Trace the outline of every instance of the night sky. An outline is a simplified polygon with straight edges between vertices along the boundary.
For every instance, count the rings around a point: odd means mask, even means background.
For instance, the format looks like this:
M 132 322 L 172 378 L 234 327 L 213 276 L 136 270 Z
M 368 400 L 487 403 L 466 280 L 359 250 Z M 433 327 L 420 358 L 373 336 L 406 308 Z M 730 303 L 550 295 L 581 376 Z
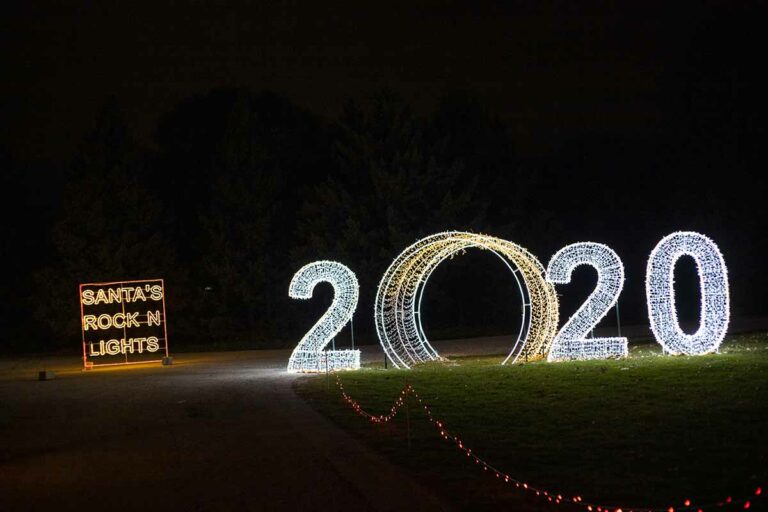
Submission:
M 679 129 L 681 111 L 691 107 L 690 86 L 743 89 L 760 61 L 760 25 L 766 10 L 753 5 L 737 7 L 728 2 L 676 3 L 604 2 L 586 6 L 563 3 L 463 2 L 334 2 L 330 5 L 307 2 L 255 2 L 251 3 L 171 2 L 165 5 L 137 6 L 132 2 L 97 3 L 75 7 L 67 2 L 20 3 L 4 15 L 5 70 L 2 87 L 5 136 L 19 158 L 58 158 L 70 154 L 88 128 L 98 108 L 110 96 L 116 96 L 130 113 L 129 120 L 144 140 L 151 142 L 156 119 L 179 100 L 223 85 L 275 90 L 318 113 L 334 116 L 347 98 L 361 98 L 383 86 L 399 91 L 420 107 L 427 108 L 445 91 L 466 90 L 479 94 L 491 108 L 511 121 L 518 150 L 542 155 L 569 138 L 600 132 L 642 135 Z
M 635 272 L 627 292 L 641 322 L 643 264 L 654 243 L 675 229 L 699 229 L 718 241 L 732 270 L 736 313 L 746 316 L 768 316 L 759 288 L 768 282 L 761 269 L 765 244 L 765 83 L 762 79 L 765 3 L 683 2 L 518 3 L 478 2 L 227 2 L 121 3 L 17 2 L 3 14 L 0 148 L 15 177 L 4 181 L 6 235 L 17 240 L 10 268 L 16 277 L 3 296 L 49 293 L 40 289 L 40 269 L 56 270 L 56 256 L 45 249 L 54 237 L 47 233 L 66 209 L 57 191 L 72 180 L 67 173 L 106 103 L 115 101 L 124 112 L 127 125 L 157 176 L 178 175 L 181 168 L 162 167 L 169 152 L 158 135 L 158 125 L 178 111 L 181 102 L 227 88 L 269 91 L 322 120 L 336 120 L 349 100 L 363 102 L 381 90 L 392 91 L 426 117 L 446 95 L 468 95 L 507 125 L 517 173 L 541 176 L 528 195 L 529 208 L 549 202 L 559 230 L 557 239 L 515 240 L 532 247 L 543 261 L 563 244 L 589 239 L 611 243 Z M 185 220 L 198 216 L 177 208 L 169 197 L 175 233 L 186 233 Z M 180 260 L 193 261 L 196 256 L 181 241 Z M 502 230 L 497 219 L 478 227 L 487 231 Z M 29 301 L 5 308 L 13 314 L 27 310 Z M 322 181 L 325 171 L 312 170 L 314 184 Z M 483 173 L 478 186 L 494 187 Z M 384 269 L 376 268 L 370 278 L 374 282 Z M 161 176 L 157 183 L 176 183 Z M 397 253 L 381 254 L 382 262 Z

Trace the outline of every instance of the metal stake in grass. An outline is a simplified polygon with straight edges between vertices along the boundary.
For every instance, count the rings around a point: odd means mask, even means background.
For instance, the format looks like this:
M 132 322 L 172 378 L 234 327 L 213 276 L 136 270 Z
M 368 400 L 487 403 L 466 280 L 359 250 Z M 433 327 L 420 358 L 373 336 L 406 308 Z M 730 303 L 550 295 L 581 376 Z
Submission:
M 329 374 L 328 359 L 327 352 L 324 353 L 326 372 L 326 383 L 327 393 L 330 394 L 330 387 Z
M 406 377 L 405 386 L 406 391 L 405 396 L 406 419 L 407 431 L 407 442 L 408 450 L 411 451 L 411 437 L 410 422 L 409 405 L 409 401 L 410 391 L 408 385 L 408 381 Z

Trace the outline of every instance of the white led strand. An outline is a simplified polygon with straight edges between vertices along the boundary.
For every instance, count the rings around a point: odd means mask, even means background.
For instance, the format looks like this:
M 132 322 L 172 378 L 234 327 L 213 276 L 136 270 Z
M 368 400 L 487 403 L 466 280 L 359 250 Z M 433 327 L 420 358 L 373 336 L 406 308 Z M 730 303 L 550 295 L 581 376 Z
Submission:
M 558 305 L 553 286 L 543 279 L 544 269 L 537 259 L 527 251 L 514 243 L 486 235 L 451 231 L 432 235 L 418 241 L 407 248 L 393 261 L 382 278 L 377 291 L 374 313 L 378 337 L 385 353 L 396 368 L 408 368 L 412 365 L 437 359 L 439 355 L 426 338 L 421 323 L 421 298 L 428 279 L 434 269 L 443 261 L 471 247 L 489 250 L 501 258 L 513 273 L 521 293 L 523 318 L 522 326 L 514 345 L 504 362 L 521 358 L 528 360 L 542 359 L 546 354 L 557 327 Z
M 700 355 L 716 351 L 726 335 L 730 313 L 727 269 L 723 258 L 716 244 L 706 236 L 695 232 L 675 232 L 663 238 L 652 251 L 647 264 L 646 283 L 647 304 L 651 328 L 657 341 L 661 344 L 665 352 L 672 354 Z M 699 326 L 697 331 L 691 335 L 686 334 L 680 327 L 675 305 L 674 268 L 679 258 L 686 255 L 691 256 L 695 261 L 699 277 L 701 296 Z
M 584 303 L 565 324 L 555 338 L 548 356 L 548 361 L 556 361 L 580 359 L 602 359 L 628 356 L 627 337 L 615 337 L 593 338 L 587 335 L 616 303 L 623 287 L 624 279 L 624 267 L 618 255 L 606 245 L 592 242 L 581 242 L 569 245 L 558 251 L 549 262 L 546 275 L 547 281 L 557 284 L 565 284 L 570 282 L 574 269 L 581 265 L 590 265 L 596 269 L 598 276 L 596 287 Z
M 310 299 L 316 285 L 322 282 L 329 282 L 334 290 L 334 297 L 331 306 L 310 330 L 305 335 L 296 347 L 290 357 L 287 369 L 290 372 L 323 372 L 327 370 L 359 369 L 360 365 L 360 350 L 323 350 L 351 319 L 356 308 L 359 296 L 359 288 L 356 276 L 350 269 L 341 263 L 330 261 L 317 261 L 304 266 L 294 275 L 289 287 L 290 298 Z

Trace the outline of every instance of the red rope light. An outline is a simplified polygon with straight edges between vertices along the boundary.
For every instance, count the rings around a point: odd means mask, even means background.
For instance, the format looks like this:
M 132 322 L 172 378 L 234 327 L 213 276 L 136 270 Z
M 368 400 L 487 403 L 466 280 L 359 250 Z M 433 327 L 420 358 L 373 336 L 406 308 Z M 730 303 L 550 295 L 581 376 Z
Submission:
M 441 438 L 454 444 L 456 448 L 472 459 L 477 466 L 497 479 L 547 501 L 559 505 L 565 503 L 570 503 L 584 509 L 588 512 L 668 512 L 691 511 L 702 512 L 727 506 L 732 507 L 739 505 L 745 510 L 750 509 L 753 504 L 753 500 L 763 496 L 762 487 L 757 487 L 753 494 L 735 500 L 731 495 L 721 502 L 695 505 L 690 499 L 683 500 L 679 509 L 673 506 L 665 507 L 630 507 L 614 505 L 605 505 L 594 502 L 585 502 L 580 495 L 567 496 L 534 486 L 521 479 L 515 478 L 509 474 L 495 467 L 474 453 L 472 449 L 466 446 L 458 435 L 449 431 L 446 427 L 444 422 L 434 417 L 429 406 L 422 399 L 410 384 L 405 385 L 390 408 L 388 414 L 378 415 L 370 414 L 361 407 L 359 403 L 346 393 L 340 378 L 336 374 L 336 382 L 343 399 L 354 411 L 358 415 L 366 419 L 371 423 L 376 424 L 389 422 L 395 417 L 410 395 L 416 399 L 426 415 L 429 421 L 436 429 Z

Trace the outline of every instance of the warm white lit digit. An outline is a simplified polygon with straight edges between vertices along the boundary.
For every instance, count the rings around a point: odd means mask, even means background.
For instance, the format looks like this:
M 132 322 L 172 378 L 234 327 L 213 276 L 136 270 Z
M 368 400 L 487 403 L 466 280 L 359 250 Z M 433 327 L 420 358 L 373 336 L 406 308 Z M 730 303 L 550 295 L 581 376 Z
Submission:
M 351 319 L 355 311 L 359 295 L 359 288 L 356 276 L 350 269 L 341 263 L 330 261 L 317 261 L 304 266 L 294 275 L 289 287 L 289 297 L 301 299 L 310 299 L 316 285 L 322 282 L 329 282 L 334 290 L 334 298 L 330 307 L 318 321 L 305 335 L 296 347 L 290 357 L 287 369 L 290 372 L 319 372 L 328 370 L 356 369 L 360 368 L 360 350 L 323 350 Z
M 549 262 L 546 275 L 548 281 L 557 284 L 569 284 L 574 269 L 581 265 L 590 265 L 596 269 L 598 276 L 596 288 L 578 310 L 565 324 L 555 338 L 548 356 L 548 361 L 557 361 L 579 359 L 602 359 L 627 356 L 627 337 L 614 337 L 596 338 L 587 336 L 596 325 L 616 303 L 623 287 L 624 279 L 624 270 L 622 262 L 616 253 L 606 245 L 589 242 L 582 242 L 569 245 L 557 252 Z
M 558 305 L 554 287 L 544 280 L 542 265 L 531 253 L 514 243 L 486 235 L 463 232 L 451 231 L 429 236 L 418 241 L 404 250 L 392 263 L 382 278 L 377 293 L 375 307 L 375 323 L 382 348 L 395 367 L 402 368 L 440 358 L 425 336 L 421 319 L 421 299 L 430 275 L 441 262 L 458 254 L 469 248 L 477 248 L 493 252 L 501 259 L 513 274 L 520 292 L 522 316 L 521 328 L 508 356 L 503 362 L 521 360 L 531 361 L 545 357 L 557 327 Z
M 693 355 L 704 354 L 716 351 L 726 335 L 729 319 L 729 295 L 727 269 L 721 253 L 715 243 L 704 235 L 693 232 L 677 232 L 663 238 L 653 250 L 647 263 L 646 284 L 647 303 L 651 328 L 656 339 L 667 353 Z M 701 296 L 701 306 L 698 331 L 691 335 L 686 334 L 680 327 L 675 305 L 674 268 L 679 258 L 686 255 L 694 258 L 699 276 Z

